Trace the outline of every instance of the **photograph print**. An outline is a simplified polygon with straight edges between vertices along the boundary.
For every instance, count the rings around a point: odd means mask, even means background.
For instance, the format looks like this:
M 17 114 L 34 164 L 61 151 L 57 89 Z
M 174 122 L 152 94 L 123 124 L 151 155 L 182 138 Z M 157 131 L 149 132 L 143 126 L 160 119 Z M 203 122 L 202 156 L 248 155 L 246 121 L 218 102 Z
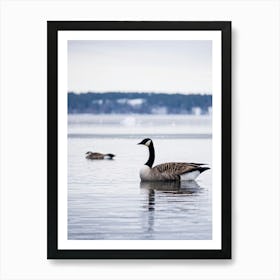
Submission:
M 48 258 L 83 258 L 108 259 L 121 258 L 125 259 L 154 258 L 231 258 L 231 210 L 230 191 L 231 187 L 230 106 L 230 22 L 48 22 Z

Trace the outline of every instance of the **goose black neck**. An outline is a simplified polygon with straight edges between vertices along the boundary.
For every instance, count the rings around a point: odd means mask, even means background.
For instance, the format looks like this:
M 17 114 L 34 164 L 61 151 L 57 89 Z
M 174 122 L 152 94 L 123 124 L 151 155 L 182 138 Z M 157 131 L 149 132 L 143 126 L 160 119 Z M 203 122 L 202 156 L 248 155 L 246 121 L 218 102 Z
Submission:
M 150 167 L 151 168 L 152 168 L 154 161 L 155 157 L 155 153 L 154 148 L 152 140 L 149 146 L 149 158 L 147 162 L 144 164 Z

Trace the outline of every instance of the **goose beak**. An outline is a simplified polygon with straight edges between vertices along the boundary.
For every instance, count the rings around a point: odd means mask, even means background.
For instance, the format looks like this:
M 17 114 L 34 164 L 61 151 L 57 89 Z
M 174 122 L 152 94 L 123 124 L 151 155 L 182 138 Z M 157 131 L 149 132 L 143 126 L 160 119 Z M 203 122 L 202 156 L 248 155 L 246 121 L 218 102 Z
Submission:
M 142 140 L 141 142 L 137 143 L 137 145 L 145 145 L 145 141 L 144 140 L 146 139 Z

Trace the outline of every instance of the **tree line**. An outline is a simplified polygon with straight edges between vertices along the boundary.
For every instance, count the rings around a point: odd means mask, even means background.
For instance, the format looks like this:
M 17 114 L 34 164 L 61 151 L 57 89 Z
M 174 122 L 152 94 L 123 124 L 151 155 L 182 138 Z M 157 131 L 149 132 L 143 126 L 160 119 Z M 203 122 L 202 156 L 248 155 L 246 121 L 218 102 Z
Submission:
M 123 92 L 113 92 L 101 93 L 91 92 L 80 94 L 69 92 L 68 95 L 68 114 L 79 113 L 106 114 L 125 114 L 129 113 L 142 114 L 154 114 L 158 113 L 173 114 L 192 114 L 198 110 L 202 114 L 207 114 L 212 106 L 212 94 L 190 94 L 186 95 L 182 94 L 150 93 L 145 93 L 131 92 L 127 93 Z

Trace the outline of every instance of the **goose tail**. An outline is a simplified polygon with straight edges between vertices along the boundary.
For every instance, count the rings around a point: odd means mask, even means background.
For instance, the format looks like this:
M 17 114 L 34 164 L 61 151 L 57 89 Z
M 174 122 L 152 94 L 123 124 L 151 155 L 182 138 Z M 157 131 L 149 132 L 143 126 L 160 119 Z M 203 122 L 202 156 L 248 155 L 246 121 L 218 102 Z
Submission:
M 201 173 L 205 171 L 211 169 L 208 167 L 198 167 L 197 170 Z
M 112 159 L 116 156 L 113 154 L 109 153 L 104 155 L 107 157 L 109 158 L 107 159 Z

